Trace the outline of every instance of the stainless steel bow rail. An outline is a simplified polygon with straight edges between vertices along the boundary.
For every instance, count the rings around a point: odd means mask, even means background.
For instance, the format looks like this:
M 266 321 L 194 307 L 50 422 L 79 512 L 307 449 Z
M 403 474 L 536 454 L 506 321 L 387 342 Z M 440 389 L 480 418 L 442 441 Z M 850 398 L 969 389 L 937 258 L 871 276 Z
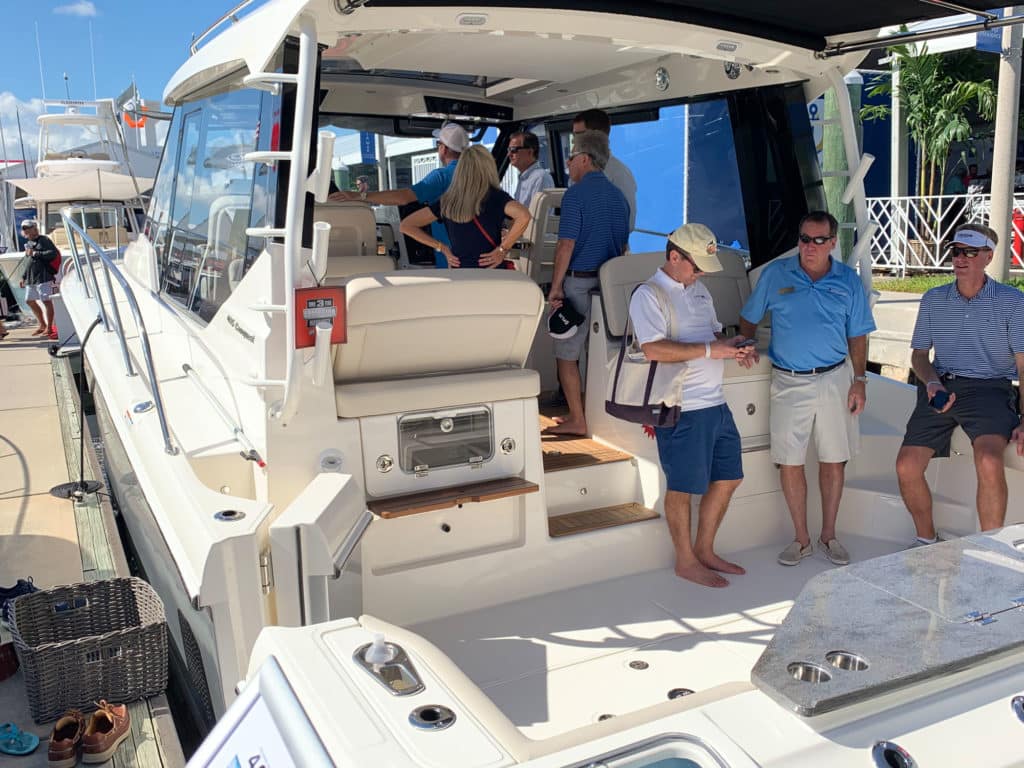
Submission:
M 97 301 L 100 316 L 106 332 L 116 332 L 127 376 L 132 377 L 137 375 L 131 360 L 118 303 L 115 297 L 111 277 L 119 284 L 135 321 L 148 378 L 148 387 L 155 406 L 164 443 L 165 453 L 176 456 L 179 450 L 172 444 L 158 381 L 153 363 L 152 351 L 144 321 L 132 288 L 116 264 L 73 218 L 73 207 L 63 208 L 61 214 L 73 258 L 75 269 L 87 297 Z M 110 306 L 109 310 L 100 292 L 96 269 L 96 261 L 102 265 Z M 79 251 L 79 242 L 84 246 L 86 269 Z

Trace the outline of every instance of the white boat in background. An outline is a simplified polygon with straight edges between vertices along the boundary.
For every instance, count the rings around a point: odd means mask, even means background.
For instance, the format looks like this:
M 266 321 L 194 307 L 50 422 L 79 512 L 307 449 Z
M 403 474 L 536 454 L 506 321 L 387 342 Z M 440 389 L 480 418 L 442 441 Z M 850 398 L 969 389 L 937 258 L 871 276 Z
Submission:
M 152 154 L 128 147 L 117 119 L 113 99 L 92 101 L 48 100 L 43 102 L 45 112 L 36 118 L 39 125 L 38 157 L 34 165 L 35 175 L 4 179 L 21 193 L 3 218 L 12 242 L 16 242 L 16 225 L 12 213 L 14 209 L 33 208 L 40 225 L 40 232 L 50 237 L 61 251 L 67 254 L 70 246 L 61 219 L 61 209 L 69 205 L 78 205 L 80 223 L 92 232 L 96 240 L 116 252 L 138 233 L 138 215 L 145 206 L 145 195 L 153 185 L 156 161 Z M 19 303 L 24 304 L 24 292 L 19 286 L 20 271 L 24 265 L 24 253 L 16 247 L 0 255 L 0 265 Z M 58 323 L 64 339 L 73 334 L 60 307 L 55 312 L 66 321 Z M 98 215 L 98 208 L 110 203 L 116 204 L 106 214 Z M 84 208 L 90 208 L 90 219 L 84 218 Z
M 177 674 L 185 676 L 195 716 L 205 728 L 223 720 L 194 759 L 197 764 L 229 765 L 259 751 L 273 765 L 504 766 L 1024 765 L 1024 529 L 978 534 L 974 468 L 966 436 L 930 470 L 938 525 L 964 538 L 921 550 L 903 552 L 912 535 L 893 469 L 914 388 L 872 375 L 860 453 L 848 466 L 839 532 L 857 562 L 840 570 L 816 557 L 782 569 L 775 554 L 791 538 L 789 516 L 769 450 L 768 359 L 750 370 L 729 365 L 724 388 L 741 433 L 745 473 L 717 539 L 720 550 L 748 568 L 725 590 L 708 590 L 675 578 L 665 523 L 658 517 L 664 488 L 653 441 L 640 428 L 604 414 L 607 365 L 619 351 L 629 293 L 665 258 L 662 248 L 620 256 L 603 267 L 587 336 L 586 399 L 592 439 L 553 445 L 541 441 L 538 393 L 554 383 L 550 337 L 539 330 L 562 188 L 538 194 L 516 271 L 413 270 L 410 257 L 394 257 L 397 236 L 367 204 L 327 202 L 334 136 L 326 126 L 382 137 L 424 136 L 455 119 L 478 137 L 491 129 L 499 158 L 511 132 L 522 127 L 541 136 L 555 178 L 564 182 L 572 115 L 592 106 L 608 109 L 623 138 L 613 138 L 614 152 L 666 151 L 658 194 L 696 173 L 710 193 L 735 178 L 746 252 L 722 247 L 724 271 L 704 277 L 723 324 L 735 324 L 761 266 L 790 252 L 800 216 L 824 205 L 806 103 L 834 89 L 849 165 L 859 243 L 849 258 L 870 288 L 867 211 L 852 111 L 843 77 L 878 33 L 871 30 L 946 11 L 939 3 L 868 2 L 815 9 L 736 2 L 727 9 L 686 1 L 488 3 L 460 8 L 410 0 L 272 0 L 241 5 L 201 38 L 164 92 L 175 111 L 143 231 L 119 262 L 105 255 L 71 210 L 63 216 L 69 239 L 79 244 L 61 290 L 73 324 L 82 338 L 100 317 L 86 348 L 109 478 L 143 573 L 165 602 Z M 644 143 L 643 126 L 682 125 L 675 110 L 685 104 L 711 116 L 707 131 L 727 143 L 722 151 L 687 158 Z M 1024 494 L 1024 460 L 1007 454 L 1011 500 Z M 384 186 L 415 174 L 416 158 L 379 169 Z M 1024 508 L 1010 504 L 1011 524 L 1024 522 Z

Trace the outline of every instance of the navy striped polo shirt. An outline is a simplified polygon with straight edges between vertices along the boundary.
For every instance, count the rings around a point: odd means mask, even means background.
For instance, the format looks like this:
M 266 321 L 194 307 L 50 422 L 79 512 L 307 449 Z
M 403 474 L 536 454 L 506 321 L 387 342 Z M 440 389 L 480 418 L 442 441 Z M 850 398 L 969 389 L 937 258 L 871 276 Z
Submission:
M 970 378 L 987 379 L 1016 379 L 1017 371 L 1014 355 L 1024 352 L 1024 292 L 986 277 L 981 291 L 970 300 L 964 299 L 957 289 L 956 282 L 930 289 L 922 297 L 910 347 L 916 350 L 935 349 L 934 366 L 939 375 L 950 373 Z
M 569 266 L 569 270 L 596 271 L 606 261 L 623 253 L 629 237 L 629 206 L 623 193 L 600 171 L 590 171 L 578 182 L 567 189 L 562 198 L 558 238 L 575 241 Z

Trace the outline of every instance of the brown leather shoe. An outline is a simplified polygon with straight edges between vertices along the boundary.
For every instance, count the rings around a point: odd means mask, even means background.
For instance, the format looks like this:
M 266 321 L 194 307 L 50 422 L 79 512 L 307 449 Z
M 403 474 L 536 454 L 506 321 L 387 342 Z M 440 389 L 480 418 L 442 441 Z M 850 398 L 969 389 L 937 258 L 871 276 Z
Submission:
M 130 716 L 126 704 L 114 705 L 100 699 L 97 711 L 92 714 L 82 738 L 82 763 L 101 763 L 107 761 L 115 752 L 119 744 L 130 735 Z
M 82 713 L 76 709 L 69 709 L 56 723 L 49 737 L 48 756 L 48 768 L 73 768 L 78 760 L 78 753 L 85 726 L 85 719 Z

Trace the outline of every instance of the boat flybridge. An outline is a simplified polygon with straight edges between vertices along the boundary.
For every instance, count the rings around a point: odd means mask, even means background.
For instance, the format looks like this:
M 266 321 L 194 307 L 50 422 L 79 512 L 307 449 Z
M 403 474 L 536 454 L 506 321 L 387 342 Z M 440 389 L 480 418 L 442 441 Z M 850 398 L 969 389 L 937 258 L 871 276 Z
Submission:
M 141 569 L 163 598 L 178 668 L 203 726 L 222 720 L 194 760 L 220 766 L 256 753 L 280 765 L 469 766 L 531 765 L 694 766 L 1022 765 L 1024 526 L 978 533 L 971 448 L 964 434 L 930 472 L 938 525 L 959 539 L 906 553 L 912 533 L 892 468 L 915 391 L 901 382 L 871 377 L 859 456 L 849 465 L 839 522 L 855 563 L 839 570 L 817 556 L 789 569 L 774 560 L 791 535 L 789 516 L 768 451 L 769 370 L 766 358 L 752 369 L 727 367 L 725 391 L 742 436 L 745 477 L 724 520 L 717 545 L 748 569 L 726 589 L 710 590 L 676 578 L 662 510 L 664 487 L 654 444 L 641 428 L 604 414 L 607 365 L 620 347 L 631 290 L 664 260 L 664 235 L 684 219 L 708 222 L 723 241 L 724 272 L 704 276 L 723 324 L 733 325 L 761 265 L 792 250 L 799 217 L 825 200 L 806 103 L 833 88 L 848 159 L 847 194 L 855 212 L 858 244 L 847 257 L 870 287 L 864 172 L 843 77 L 886 25 L 948 13 L 942 4 L 894 0 L 812 8 L 799 4 L 664 2 L 495 2 L 465 7 L 397 0 L 275 0 L 236 8 L 199 40 L 164 92 L 174 114 L 143 231 L 118 260 L 103 253 L 72 215 L 64 217 L 75 259 L 62 294 L 86 349 L 109 477 Z M 364 165 L 376 189 L 412 184 L 436 161 L 429 137 L 447 119 L 461 123 L 502 161 L 513 130 L 535 131 L 559 187 L 535 196 L 516 271 L 420 269 L 424 258 L 366 203 L 327 200 L 333 156 Z M 555 385 L 550 337 L 538 328 L 551 266 L 573 114 L 593 106 L 611 114 L 613 151 L 635 170 L 640 192 L 631 252 L 603 265 L 586 341 L 586 403 L 591 435 L 578 441 L 542 439 L 538 393 Z M 1010 523 L 1022 523 L 1023 463 L 1009 454 Z

